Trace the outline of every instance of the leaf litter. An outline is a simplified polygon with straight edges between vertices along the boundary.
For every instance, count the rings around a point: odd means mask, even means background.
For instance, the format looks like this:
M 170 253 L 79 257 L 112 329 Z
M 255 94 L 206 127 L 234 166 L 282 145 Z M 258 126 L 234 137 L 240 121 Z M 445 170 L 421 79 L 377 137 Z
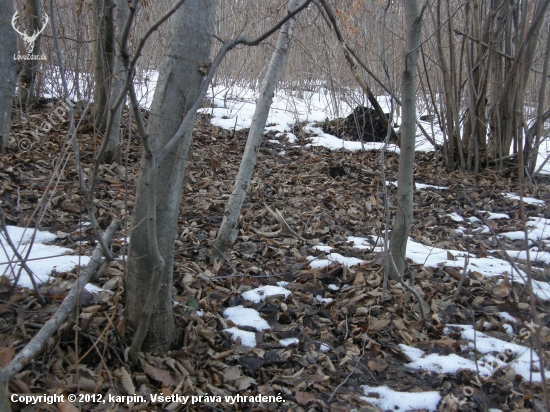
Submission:
M 137 369 L 125 364 L 123 353 L 132 336 L 125 330 L 123 282 L 124 263 L 141 148 L 135 132 L 125 140 L 123 164 L 102 165 L 95 203 L 100 224 L 104 229 L 112 218 L 126 219 L 126 226 L 113 240 L 113 250 L 119 257 L 95 284 L 95 289 L 82 294 L 79 313 L 60 328 L 47 344 L 42 354 L 10 381 L 9 391 L 24 394 L 63 394 L 142 395 L 144 403 L 111 402 L 40 405 L 43 410 L 143 410 L 412 410 L 458 410 L 453 398 L 463 401 L 462 410 L 528 410 L 542 406 L 539 363 L 529 326 L 539 334 L 543 349 L 542 364 L 547 367 L 550 333 L 546 313 L 548 297 L 548 261 L 540 257 L 549 252 L 546 225 L 550 183 L 545 177 L 524 185 L 524 192 L 539 201 L 524 205 L 530 222 L 535 222 L 530 239 L 532 275 L 538 286 L 537 319 L 532 319 L 530 301 L 521 278 L 528 269 L 522 238 L 510 234 L 522 230 L 518 199 L 505 195 L 519 192 L 514 181 L 489 171 L 475 174 L 445 173 L 436 153 L 416 153 L 415 216 L 409 245 L 412 282 L 426 304 L 431 328 L 424 331 L 415 298 L 399 284 L 389 283 L 386 300 L 381 302 L 384 266 L 381 240 L 385 226 L 383 201 L 386 195 L 380 173 L 380 152 L 311 147 L 307 129 L 293 143 L 276 133 L 277 144 L 266 141 L 259 153 L 258 164 L 242 211 L 238 237 L 224 265 L 208 263 L 207 257 L 222 219 L 246 139 L 246 129 L 228 131 L 210 124 L 208 115 L 201 114 L 195 127 L 193 150 L 179 219 L 174 272 L 174 312 L 183 340 L 171 352 L 144 354 Z M 0 158 L 1 187 L 0 197 L 8 225 L 36 227 L 31 213 L 45 191 L 69 125 L 57 126 L 29 152 L 12 151 Z M 0 310 L 0 360 L 5 366 L 55 310 L 79 274 L 79 266 L 49 271 L 50 282 L 39 286 L 48 302 L 42 306 L 32 290 L 20 287 L 12 292 L 7 271 L 0 285 L 3 303 Z M 86 220 L 75 171 L 69 166 L 59 173 L 57 188 L 37 227 L 52 234 L 48 239 L 52 246 L 73 250 L 83 264 L 96 243 Z M 84 169 L 91 168 L 92 156 L 100 141 L 86 121 L 78 134 Z M 208 403 L 204 399 L 238 395 L 282 395 L 285 403 Z M 289 238 L 270 238 L 260 235 L 278 230 L 278 222 L 265 210 L 264 202 L 281 213 L 289 226 L 306 241 Z M 191 405 L 179 402 L 151 403 L 152 394 L 202 397 L 202 402 Z M 389 151 L 384 162 L 389 181 L 397 177 L 398 157 Z M 28 136 L 40 119 L 32 116 L 26 124 L 14 122 L 16 136 Z M 391 210 L 396 187 L 388 186 Z M 502 256 L 506 248 L 516 269 Z M 464 396 L 465 385 L 474 389 L 469 397 Z M 39 110 L 46 114 L 52 105 L 44 104 Z

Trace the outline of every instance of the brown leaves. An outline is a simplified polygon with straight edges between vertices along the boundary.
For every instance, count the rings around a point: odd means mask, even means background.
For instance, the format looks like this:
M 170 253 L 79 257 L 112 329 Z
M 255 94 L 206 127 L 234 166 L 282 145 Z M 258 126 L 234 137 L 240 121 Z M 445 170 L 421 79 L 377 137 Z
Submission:
M 382 372 L 383 371 L 387 369 L 388 365 L 388 363 L 383 359 L 379 357 L 378 357 L 368 361 L 367 365 L 370 371 Z
M 183 336 L 177 351 L 145 356 L 135 370 L 126 365 L 121 354 L 134 332 L 123 316 L 124 295 L 115 295 L 124 289 L 124 263 L 113 262 L 98 284 L 113 292 L 87 296 L 77 319 L 61 326 L 59 336 L 52 337 L 41 360 L 9 384 L 11 390 L 23 392 L 45 391 L 62 384 L 96 393 L 131 394 L 285 394 L 285 409 L 366 410 L 357 385 L 374 380 L 382 384 L 392 381 L 407 387 L 433 390 L 441 383 L 432 376 L 404 372 L 402 364 L 408 361 L 397 344 L 402 343 L 434 352 L 460 353 L 461 336 L 441 337 L 445 324 L 475 322 L 478 328 L 488 333 L 503 333 L 511 328 L 497 313 L 507 311 L 520 320 L 531 307 L 508 279 L 483 279 L 469 268 L 460 297 L 452 299 L 462 272 L 462 268 L 410 266 L 415 275 L 414 285 L 428 303 L 433 327 L 428 334 L 419 320 L 417 303 L 401 285 L 390 282 L 385 302 L 381 300 L 385 257 L 369 243 L 362 250 L 348 243 L 348 236 L 380 236 L 385 228 L 384 197 L 379 168 L 379 152 L 350 152 L 287 146 L 285 156 L 270 146 L 261 147 L 257 168 L 241 215 L 237 238 L 225 261 L 207 262 L 238 167 L 247 132 L 237 132 L 231 140 L 224 131 L 199 123 L 195 126 L 194 148 L 178 223 L 174 277 L 174 313 Z M 480 209 L 517 214 L 514 203 L 502 200 L 499 190 L 510 183 L 442 172 L 432 155 L 418 154 L 415 180 L 450 187 L 446 190 L 416 190 L 415 195 L 415 220 L 411 236 L 422 244 L 469 252 L 480 258 L 492 254 L 491 237 L 480 232 L 481 222 L 463 221 L 468 236 L 454 232 L 459 225 L 445 215 L 454 211 L 467 219 L 477 215 L 461 193 L 466 189 Z M 56 130 L 41 150 L 30 155 L 8 154 L 0 159 L 0 195 L 10 223 L 23 224 L 46 188 L 62 139 Z M 41 224 L 59 235 L 56 244 L 77 247 L 85 254 L 92 245 L 93 233 L 80 222 L 83 205 L 72 163 L 68 165 Z M 0 367 L 14 357 L 14 349 L 29 339 L 58 303 L 39 307 L 31 293 L 16 293 L 0 307 L 0 321 L 5 331 L 0 337 Z M 134 199 L 134 184 L 140 156 L 140 145 L 130 144 L 129 168 L 113 165 L 102 167 L 95 205 L 103 223 L 132 211 Z M 220 314 L 225 308 L 241 304 L 257 309 L 272 329 L 257 335 L 258 347 L 253 349 L 236 344 L 222 333 L 228 323 Z M 312 248 L 320 242 L 345 256 L 362 259 L 365 263 L 348 268 L 335 263 L 326 268 L 310 269 L 307 256 L 323 259 L 328 252 Z M 260 303 L 243 302 L 241 292 L 284 280 L 292 296 L 273 296 Z M 289 228 L 299 235 L 294 238 L 264 238 L 255 233 L 276 232 L 282 223 L 268 212 L 263 202 L 273 211 L 279 210 Z M 62 298 L 77 276 L 76 272 L 60 274 L 50 289 L 49 299 Z M 89 169 L 96 144 L 92 135 L 79 135 L 85 169 Z M 521 229 L 513 219 L 501 219 L 488 225 L 498 231 Z M 395 180 L 398 157 L 387 153 L 388 180 Z M 114 241 L 115 254 L 126 251 L 125 235 Z M 509 398 L 487 390 L 496 406 Z M 87 404 L 80 409 L 103 411 L 102 406 Z M 449 252 L 448 261 L 456 261 L 460 256 Z M 164 409 L 177 410 L 182 404 L 174 403 Z M 333 392 L 332 405 L 323 406 Z M 140 410 L 150 410 L 153 405 L 142 405 Z M 282 339 L 295 339 L 285 347 Z M 94 345 L 92 353 L 80 358 Z M 123 405 L 109 405 L 113 410 Z

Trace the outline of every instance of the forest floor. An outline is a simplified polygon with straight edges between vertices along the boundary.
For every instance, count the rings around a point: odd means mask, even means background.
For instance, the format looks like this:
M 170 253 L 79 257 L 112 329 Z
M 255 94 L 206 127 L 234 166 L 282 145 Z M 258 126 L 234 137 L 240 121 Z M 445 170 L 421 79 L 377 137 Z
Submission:
M 469 265 L 461 291 L 457 291 L 462 270 L 447 262 L 435 266 L 409 261 L 415 287 L 426 303 L 428 328 L 423 327 L 416 299 L 401 285 L 390 280 L 384 302 L 382 298 L 384 258 L 376 239 L 382 237 L 386 225 L 380 151 L 349 151 L 307 146 L 307 137 L 302 135 L 297 143 L 265 141 L 242 213 L 239 235 L 224 265 L 209 264 L 207 258 L 219 227 L 246 141 L 246 130 L 232 132 L 211 125 L 207 115 L 200 115 L 195 127 L 192 163 L 187 174 L 179 221 L 174 272 L 174 313 L 183 338 L 171 352 L 145 354 L 135 369 L 123 360 L 132 333 L 124 318 L 124 258 L 141 150 L 136 131 L 124 140 L 122 164 L 103 167 L 95 196 L 100 225 L 105 229 L 114 217 L 125 222 L 112 243 L 117 258 L 95 285 L 104 290 L 81 295 L 81 310 L 50 339 L 43 352 L 8 384 L 11 394 L 100 394 L 95 398 L 82 396 L 74 403 L 11 404 L 14 411 L 221 410 L 347 411 L 412 410 L 435 407 L 416 406 L 415 392 L 427 405 L 434 400 L 438 410 L 504 411 L 545 410 L 542 383 L 523 378 L 512 366 L 519 354 L 506 348 L 507 360 L 481 379 L 472 367 L 416 366 L 414 347 L 423 353 L 421 359 L 446 358 L 447 366 L 481 358 L 482 354 L 498 355 L 499 349 L 483 352 L 481 340 L 472 346 L 461 329 L 446 326 L 458 324 L 511 346 L 533 347 L 536 340 L 529 330 L 537 330 L 545 364 L 550 350 L 548 301 L 531 297 L 526 288 L 506 274 L 487 277 Z M 490 171 L 475 173 L 446 172 L 437 153 L 417 153 L 414 181 L 435 186 L 415 189 L 412 240 L 427 247 L 448 249 L 446 260 L 451 263 L 461 253 L 477 258 L 502 257 L 499 250 L 522 250 L 523 242 L 496 235 L 523 229 L 519 202 L 502 194 L 519 192 L 517 181 Z M 13 131 L 19 140 L 28 139 L 33 143 L 31 150 L 11 150 L 0 158 L 2 208 L 8 225 L 36 227 L 36 216 L 31 215 L 48 185 L 68 131 L 67 121 L 38 138 L 32 135 L 55 106 L 52 102 L 31 115 L 28 123 L 19 122 L 16 112 Z M 41 305 L 32 290 L 21 288 L 11 291 L 6 274 L 0 283 L 0 366 L 5 366 L 51 315 L 75 280 L 78 269 L 65 272 L 54 271 L 50 282 L 39 287 L 49 303 Z M 56 245 L 70 248 L 80 255 L 89 255 L 96 243 L 87 221 L 73 160 L 70 156 L 49 206 L 45 208 L 38 228 L 57 234 Z M 227 317 L 226 309 L 240 306 L 258 311 L 269 328 L 245 328 L 258 343 L 247 346 L 224 330 L 238 325 Z M 549 219 L 550 180 L 544 176 L 523 184 L 524 195 L 545 201 L 525 205 L 525 216 Z M 92 167 L 92 157 L 100 142 L 87 122 L 77 131 L 84 171 Z M 274 232 L 281 228 L 263 204 L 280 211 L 288 225 L 306 240 L 262 236 L 259 232 Z M 398 154 L 385 153 L 386 180 L 397 181 Z M 538 281 L 549 281 L 549 263 L 533 261 L 530 272 Z M 244 398 L 226 402 L 225 396 L 257 396 L 281 396 L 282 402 L 249 402 Z M 257 300 L 244 299 L 243 293 L 266 285 L 280 287 L 274 296 L 260 288 Z M 151 394 L 190 396 L 186 402 L 153 402 Z M 386 385 L 392 390 L 410 394 L 409 398 L 369 389 Z M 390 210 L 394 211 L 396 188 L 389 184 Z M 542 239 L 536 245 L 540 253 L 549 250 Z M 371 239 L 372 244 L 359 244 L 350 238 Z M 517 260 L 519 269 L 530 270 L 525 260 Z M 505 213 L 501 218 L 489 220 L 490 213 Z M 144 399 L 112 396 L 140 394 Z

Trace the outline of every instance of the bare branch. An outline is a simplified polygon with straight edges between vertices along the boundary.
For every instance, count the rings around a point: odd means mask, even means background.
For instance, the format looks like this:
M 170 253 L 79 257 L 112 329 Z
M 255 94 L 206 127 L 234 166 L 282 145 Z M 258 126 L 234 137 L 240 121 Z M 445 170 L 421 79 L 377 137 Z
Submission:
M 59 328 L 66 320 L 73 310 L 82 291 L 94 274 L 104 271 L 108 265 L 108 260 L 103 259 L 103 251 L 99 244 L 95 249 L 86 268 L 82 271 L 80 276 L 76 281 L 67 295 L 55 313 L 44 325 L 36 335 L 31 340 L 12 360 L 0 373 L 0 381 L 2 376 L 10 378 L 22 370 L 42 349 L 47 341 Z M 107 245 L 120 224 L 120 221 L 113 221 L 106 231 L 102 239 Z

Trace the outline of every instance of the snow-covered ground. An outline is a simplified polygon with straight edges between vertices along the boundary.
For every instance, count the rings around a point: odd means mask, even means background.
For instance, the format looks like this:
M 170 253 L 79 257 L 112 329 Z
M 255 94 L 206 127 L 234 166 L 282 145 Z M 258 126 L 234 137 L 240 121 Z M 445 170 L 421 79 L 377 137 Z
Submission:
M 338 103 L 339 112 L 335 113 L 331 94 L 322 91 L 316 92 L 301 92 L 299 97 L 294 94 L 279 90 L 273 100 L 265 131 L 278 131 L 276 138 L 288 138 L 291 143 L 296 142 L 296 136 L 291 133 L 293 126 L 298 122 L 305 122 L 304 131 L 315 135 L 310 145 L 321 146 L 334 150 L 343 148 L 351 151 L 362 150 L 361 142 L 345 141 L 334 136 L 324 133 L 322 129 L 314 126 L 315 123 L 336 117 L 344 117 L 350 114 L 359 103 L 350 105 L 349 101 L 358 102 L 357 96 Z M 223 85 L 219 85 L 211 88 L 208 95 L 214 107 L 201 110 L 212 115 L 212 124 L 230 130 L 239 130 L 249 128 L 254 114 L 257 92 L 235 86 L 229 88 Z M 419 121 L 423 127 L 436 143 L 443 144 L 443 134 L 436 122 Z M 432 144 L 428 141 L 419 128 L 417 128 L 416 151 L 434 151 Z M 537 169 L 550 154 L 550 142 L 544 141 L 541 147 L 537 163 Z M 390 104 L 388 96 L 377 96 L 378 102 L 386 113 L 390 113 Z M 364 143 L 365 150 L 381 149 L 382 143 Z M 550 161 L 542 169 L 541 174 L 550 174 Z M 394 114 L 393 123 L 401 124 L 400 117 Z M 389 145 L 388 150 L 398 152 L 399 148 L 394 145 Z M 146 96 L 147 92 L 141 92 L 140 96 Z
M 20 254 L 24 258 L 29 253 L 27 264 L 28 268 L 31 270 L 37 285 L 49 282 L 52 271 L 60 272 L 69 271 L 77 265 L 85 266 L 89 261 L 89 257 L 76 255 L 72 249 L 65 248 L 49 244 L 57 238 L 57 235 L 43 231 L 37 231 L 31 246 L 31 239 L 34 232 L 32 228 L 26 230 L 15 226 L 7 226 L 8 235 Z M 6 234 L 2 231 L 0 234 L 0 268 L 1 274 L 7 277 L 11 280 L 20 272 L 20 277 L 18 283 L 19 286 L 32 289 L 32 281 L 27 271 L 22 268 L 18 261 L 17 257 L 9 245 L 6 239 Z

